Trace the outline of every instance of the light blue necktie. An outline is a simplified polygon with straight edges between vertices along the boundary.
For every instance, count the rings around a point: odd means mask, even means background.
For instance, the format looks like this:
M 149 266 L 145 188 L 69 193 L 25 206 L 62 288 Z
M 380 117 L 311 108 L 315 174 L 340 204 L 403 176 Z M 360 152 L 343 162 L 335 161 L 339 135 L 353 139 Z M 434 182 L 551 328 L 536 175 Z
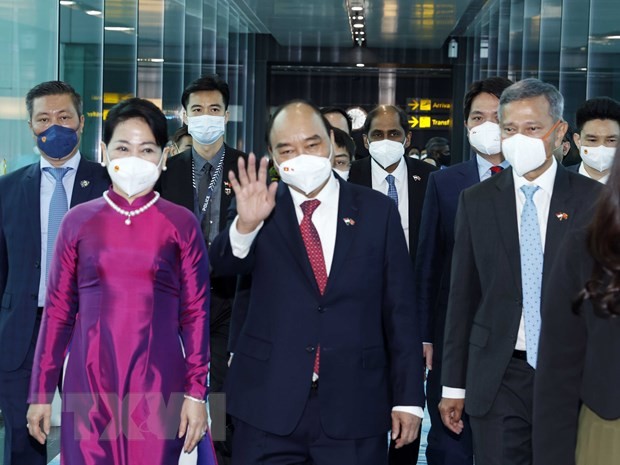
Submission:
M 526 340 L 527 361 L 534 369 L 536 365 L 541 322 L 540 311 L 541 290 L 543 267 L 543 251 L 536 207 L 533 199 L 534 195 L 540 188 L 534 185 L 525 185 L 520 188 L 525 195 L 526 200 L 521 217 L 520 242 L 521 274 L 522 278 L 523 306 Z
M 46 262 L 46 281 L 47 279 L 49 270 L 54 250 L 55 243 L 59 228 L 63 218 L 68 209 L 68 201 L 65 189 L 62 180 L 65 175 L 72 168 L 56 168 L 46 167 L 42 169 L 53 176 L 55 180 L 55 187 L 50 201 L 48 223 L 47 245 Z
M 394 201 L 397 207 L 398 207 L 398 195 L 397 190 L 395 184 L 395 178 L 393 175 L 389 174 L 386 176 L 386 180 L 388 184 L 388 191 L 387 193 L 388 197 Z

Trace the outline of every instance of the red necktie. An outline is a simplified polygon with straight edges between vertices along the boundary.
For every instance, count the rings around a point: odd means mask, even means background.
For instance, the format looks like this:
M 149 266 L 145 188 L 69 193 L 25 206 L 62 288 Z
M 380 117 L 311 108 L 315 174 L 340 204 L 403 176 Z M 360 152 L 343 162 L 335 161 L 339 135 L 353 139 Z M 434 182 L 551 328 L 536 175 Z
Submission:
M 312 216 L 315 210 L 320 204 L 319 200 L 314 199 L 312 200 L 304 201 L 300 206 L 304 216 L 300 224 L 300 229 L 308 257 L 321 295 L 323 295 L 327 281 L 327 275 L 325 262 L 320 238 L 317 230 L 312 222 Z M 314 373 L 318 378 L 320 362 L 320 346 L 318 344 L 314 364 Z
M 499 166 L 500 165 L 490 166 L 491 175 L 494 175 L 502 171 L 503 169 L 503 167 Z

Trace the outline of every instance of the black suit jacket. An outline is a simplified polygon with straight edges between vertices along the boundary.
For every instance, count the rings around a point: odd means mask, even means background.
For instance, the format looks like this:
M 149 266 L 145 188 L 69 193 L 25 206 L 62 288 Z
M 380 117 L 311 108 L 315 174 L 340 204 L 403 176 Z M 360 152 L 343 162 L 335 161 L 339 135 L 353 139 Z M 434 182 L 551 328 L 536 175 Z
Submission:
M 0 178 L 0 294 L 2 298 L 0 312 L 0 370 L 12 371 L 21 366 L 26 357 L 35 326 L 41 269 L 40 183 L 41 177 L 40 163 L 36 162 Z M 71 198 L 71 207 L 99 197 L 111 185 L 107 173 L 100 165 L 82 158 L 78 166 Z
M 593 260 L 587 248 L 587 230 L 581 230 L 569 236 L 561 247 L 546 290 L 545 304 L 542 309 L 542 327 L 535 383 L 533 437 L 534 464 L 546 465 L 551 464 L 574 465 L 580 403 L 584 404 L 599 416 L 607 420 L 618 420 L 620 416 L 620 318 L 602 318 L 595 315 L 590 301 L 586 301 L 577 315 L 571 308 L 574 299 L 590 278 L 593 267 Z
M 281 182 L 277 190 L 275 208 L 259 232 L 247 257 L 240 259 L 232 255 L 228 230 L 223 231 L 212 244 L 210 257 L 214 272 L 228 275 L 251 274 L 252 280 L 248 310 L 235 347 L 235 353 L 226 381 L 227 405 L 230 414 L 259 429 L 280 435 L 291 434 L 301 418 L 310 391 L 316 344 L 321 343 L 320 385 L 319 394 L 321 425 L 329 436 L 341 439 L 357 439 L 385 434 L 390 426 L 391 408 L 396 405 L 421 406 L 424 398 L 422 355 L 411 285 L 412 272 L 398 213 L 394 204 L 385 195 L 337 179 L 340 184 L 335 251 L 327 285 L 323 294 L 319 292 L 304 246 L 289 188 Z
M 480 181 L 477 162 L 475 156 L 470 160 L 430 174 L 422 214 L 419 241 L 416 257 L 414 275 L 414 284 L 418 308 L 424 320 L 422 328 L 424 341 L 434 343 L 433 362 L 433 369 L 438 371 L 441 360 L 444 325 L 449 293 L 451 262 L 454 243 L 454 226 L 459 196 L 462 191 Z
M 491 178 L 464 191 L 461 195 L 457 212 L 451 282 L 446 324 L 443 360 L 442 385 L 457 388 L 466 388 L 466 412 L 473 416 L 484 416 L 491 407 L 515 347 L 522 310 L 522 292 L 519 237 L 513 176 L 511 167 Z M 543 295 L 549 279 L 549 274 L 558 252 L 559 244 L 572 228 L 583 226 L 589 222 L 601 187 L 599 183 L 558 166 L 550 206 L 545 244 L 542 285 Z M 557 213 L 565 213 L 567 218 L 558 218 Z
M 169 159 L 167 165 L 167 170 L 163 172 L 155 188 L 159 191 L 163 198 L 185 207 L 194 213 L 194 190 L 192 182 L 192 149 L 188 149 L 180 154 Z M 242 157 L 247 160 L 246 154 L 224 144 L 225 148 L 225 155 L 223 163 L 223 170 L 221 179 L 222 187 L 220 209 L 219 231 L 226 228 L 229 209 L 235 193 L 229 183 L 229 174 L 231 170 L 237 175 L 238 158 Z M 235 292 L 236 278 L 223 278 L 212 275 L 211 285 L 214 292 L 219 296 L 225 298 L 232 298 Z
M 437 170 L 437 168 L 427 163 L 405 156 L 403 157 L 407 166 L 407 173 L 409 200 L 409 210 L 408 214 L 409 226 L 409 251 L 412 262 L 414 262 L 418 244 L 418 239 L 422 212 L 428 180 L 431 173 Z M 352 162 L 349 178 L 349 182 L 372 188 L 371 157 L 366 157 Z

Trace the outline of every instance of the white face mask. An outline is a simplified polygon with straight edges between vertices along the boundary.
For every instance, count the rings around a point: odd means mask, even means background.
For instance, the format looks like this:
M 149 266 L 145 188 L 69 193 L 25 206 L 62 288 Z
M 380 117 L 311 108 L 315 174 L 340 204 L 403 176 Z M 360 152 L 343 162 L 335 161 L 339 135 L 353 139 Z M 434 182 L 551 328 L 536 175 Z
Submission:
M 332 150 L 328 157 L 313 155 L 301 154 L 278 165 L 274 160 L 274 164 L 279 172 L 281 180 L 285 183 L 298 189 L 306 195 L 314 191 L 326 181 L 331 174 L 332 170 Z
M 398 162 L 403 157 L 405 148 L 402 143 L 387 139 L 377 141 L 369 143 L 369 152 L 372 158 L 384 169 Z
M 596 147 L 590 147 L 581 145 L 580 152 L 581 157 L 584 163 L 590 167 L 600 172 L 602 172 L 610 168 L 613 162 L 616 150 L 616 147 L 607 147 L 603 145 Z
M 153 163 L 138 157 L 134 156 L 119 158 L 111 161 L 106 150 L 106 156 L 108 161 L 107 168 L 108 173 L 113 183 L 119 187 L 125 193 L 130 197 L 139 193 L 153 188 L 159 177 L 160 173 L 159 169 L 163 159 L 163 155 L 160 159 L 160 162 L 156 165 Z
M 475 150 L 484 155 L 488 156 L 497 154 L 501 152 L 501 137 L 499 125 L 490 121 L 486 121 L 486 122 L 473 128 L 468 131 L 468 136 L 470 144 Z
M 502 141 L 502 151 L 505 158 L 510 164 L 518 176 L 522 176 L 540 167 L 547 159 L 545 147 L 544 143 L 542 139 L 516 134 Z
M 343 180 L 347 181 L 349 177 L 350 169 L 345 170 L 341 170 L 335 169 L 335 171 Z
M 188 132 L 196 141 L 202 145 L 210 145 L 216 142 L 225 132 L 225 116 L 202 115 L 200 116 L 188 116 Z

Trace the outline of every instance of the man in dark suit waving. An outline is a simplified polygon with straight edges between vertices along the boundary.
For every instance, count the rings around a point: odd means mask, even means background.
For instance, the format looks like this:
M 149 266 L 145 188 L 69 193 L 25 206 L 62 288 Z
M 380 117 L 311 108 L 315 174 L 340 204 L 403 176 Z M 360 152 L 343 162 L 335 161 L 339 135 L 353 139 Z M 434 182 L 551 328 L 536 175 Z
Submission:
M 378 465 L 387 464 L 386 432 L 391 428 L 399 448 L 413 441 L 418 434 L 423 402 L 423 370 L 421 346 L 411 290 L 412 271 L 396 205 L 384 195 L 346 182 L 332 174 L 331 163 L 333 148 L 328 124 L 316 107 L 300 100 L 282 106 L 275 112 L 268 127 L 269 149 L 283 181 L 266 186 L 267 159 L 262 160 L 257 177 L 254 156 L 250 155 L 247 170 L 243 161 L 239 160 L 239 178 L 231 174 L 231 182 L 236 193 L 238 216 L 214 241 L 210 253 L 213 270 L 221 274 L 252 274 L 248 313 L 240 331 L 226 385 L 228 412 L 234 417 L 233 464 L 313 463 L 323 465 L 338 463 Z
M 464 406 L 469 415 L 473 438 L 476 465 L 532 464 L 531 439 L 533 390 L 540 325 L 541 295 L 561 242 L 571 229 L 588 224 L 600 188 L 596 182 L 566 170 L 556 162 L 553 152 L 561 143 L 568 124 L 562 120 L 563 98 L 555 87 L 535 79 L 525 79 L 507 88 L 501 95 L 499 109 L 503 154 L 511 166 L 488 180 L 466 190 L 461 194 L 456 220 L 455 241 L 444 344 L 442 381 L 443 389 L 440 410 L 444 424 L 455 433 L 461 433 L 463 426 L 461 418 Z
M 100 196 L 109 186 L 107 175 L 101 166 L 82 157 L 78 148 L 84 124 L 81 98 L 71 86 L 61 81 L 50 81 L 39 84 L 28 92 L 26 99 L 30 127 L 41 155 L 41 160 L 0 178 L 0 293 L 1 297 L 0 320 L 0 406 L 5 424 L 4 465 L 43 465 L 47 463 L 46 448 L 29 436 L 26 426 L 27 396 L 34 355 L 46 293 L 47 272 L 53 253 L 54 244 L 59 225 L 68 208 Z

